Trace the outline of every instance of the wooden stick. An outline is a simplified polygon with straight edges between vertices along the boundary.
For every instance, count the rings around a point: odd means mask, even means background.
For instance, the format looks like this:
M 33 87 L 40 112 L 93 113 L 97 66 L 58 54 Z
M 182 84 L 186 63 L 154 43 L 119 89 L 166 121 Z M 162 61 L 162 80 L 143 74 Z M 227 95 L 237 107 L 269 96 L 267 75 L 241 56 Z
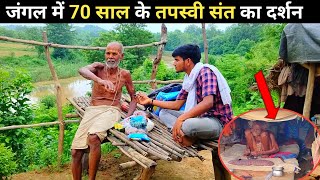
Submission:
M 156 78 L 157 71 L 158 65 L 160 62 L 161 61 L 164 48 L 165 44 L 160 44 L 162 45 L 158 46 L 158 50 L 157 55 L 153 61 L 153 65 L 151 77 L 150 79 L 152 80 Z M 167 37 L 167 27 L 163 24 L 165 23 L 162 23 L 161 30 L 161 41 L 166 41 Z M 157 85 L 156 83 L 152 83 L 151 86 L 152 89 L 156 89 L 156 85 Z
M 45 42 L 41 42 L 30 40 L 25 40 L 13 38 L 8 37 L 4 36 L 0 36 L 0 40 L 8 41 L 12 42 L 16 42 L 20 43 L 36 45 L 44 46 L 58 48 L 76 49 L 93 50 L 98 50 L 105 51 L 105 48 L 107 47 L 95 47 L 81 46 L 67 45 L 57 44 Z M 147 44 L 138 45 L 128 46 L 124 46 L 124 49 L 143 48 L 145 47 L 158 46 L 166 43 L 166 41 L 162 41 L 158 42 L 155 42 Z
M 79 106 L 77 105 L 79 104 L 75 103 L 75 101 L 69 98 L 66 99 L 83 115 L 84 115 L 84 110 Z
M 82 101 L 86 106 L 87 107 L 91 106 L 89 105 L 91 104 L 87 101 L 89 100 L 84 97 L 80 97 Z
M 151 142 L 155 144 L 156 145 L 157 145 L 167 151 L 179 157 L 183 157 L 183 156 L 174 150 L 165 145 L 158 142 L 152 139 L 151 138 Z
M 140 141 L 142 142 L 138 142 L 140 143 L 145 146 L 145 147 L 150 148 L 156 152 L 160 154 L 162 154 L 166 156 L 168 156 L 170 155 L 166 153 L 168 152 L 163 153 L 165 152 L 161 151 L 158 149 L 150 145 L 149 142 L 147 143 L 143 141 Z
M 125 155 L 132 159 L 139 164 L 144 168 L 148 168 L 148 166 L 146 165 L 138 159 L 134 157 L 132 157 L 134 156 L 130 154 L 127 149 L 129 149 L 124 147 L 126 146 L 120 147 L 122 146 L 118 147 Z M 107 136 L 107 139 L 111 142 L 119 143 L 120 141 L 115 138 L 111 136 Z
M 126 169 L 136 166 L 138 163 L 134 161 L 130 161 L 128 162 L 119 164 L 119 168 L 123 170 Z
M 112 143 L 112 145 L 117 146 L 126 146 L 128 144 L 124 143 L 118 142 L 120 143 L 113 142 L 115 143 Z
M 170 156 L 170 153 L 169 153 L 158 146 L 150 141 L 151 142 L 146 143 L 148 144 L 152 147 L 159 151 L 163 154 L 168 155 L 166 156 Z
M 65 125 L 63 120 L 62 105 L 62 91 L 61 86 L 59 82 L 58 77 L 54 68 L 50 55 L 49 48 L 48 46 L 44 46 L 47 60 L 51 74 L 55 83 L 56 93 L 57 107 L 59 124 L 59 132 L 58 151 L 58 159 L 57 163 L 59 167 L 60 166 L 63 153 L 64 132 Z M 47 35 L 45 31 L 43 33 L 43 39 L 44 43 L 48 43 Z
M 81 118 L 80 122 L 82 120 L 83 116 L 77 109 L 76 112 L 80 117 Z
M 186 153 L 185 152 L 185 151 L 176 146 L 169 142 L 164 139 L 162 139 L 158 137 L 153 134 L 149 133 L 149 136 L 153 139 L 159 142 L 160 143 L 165 145 L 178 152 L 182 154 Z
M 125 163 L 122 163 L 119 165 L 121 170 L 133 167 L 138 164 L 136 161 L 129 161 Z M 155 156 L 150 156 L 149 159 L 154 160 L 159 160 L 159 158 Z
M 178 147 L 181 147 L 179 144 L 174 141 L 171 134 L 169 135 L 165 133 L 161 134 L 157 134 L 156 132 L 149 132 L 153 134 L 158 138 L 163 138 L 172 144 Z
M 191 152 L 193 155 L 193 157 L 197 157 L 202 161 L 206 160 L 200 155 L 199 155 L 197 151 L 190 147 L 186 147 L 186 149 L 188 149 L 190 154 Z
M 67 118 L 76 118 L 81 117 L 77 114 L 73 114 L 69 113 L 64 116 Z
M 171 160 L 173 159 L 171 158 L 170 157 L 157 152 L 158 151 L 154 151 L 152 148 L 148 147 L 150 148 L 144 146 L 138 142 L 137 141 L 133 141 L 133 143 L 137 145 L 139 147 L 145 151 L 149 154 L 156 156 L 164 160 L 170 161 Z
M 213 148 L 217 148 L 218 147 L 218 143 L 213 141 L 204 141 L 200 143 L 203 144 L 209 147 Z
M 123 141 L 135 149 L 144 156 L 146 156 L 149 154 L 143 150 L 135 144 L 129 140 L 128 141 L 127 137 L 123 136 L 122 135 L 121 133 L 115 130 L 111 129 L 109 129 L 110 132 L 115 135 L 115 136 Z
M 153 166 L 156 166 L 157 164 L 156 162 L 148 158 L 143 156 L 136 151 L 137 150 L 130 148 L 132 147 L 128 147 L 128 150 L 127 151 L 131 154 L 133 158 L 135 158 L 140 159 L 138 160 L 142 162 L 149 168 Z
M 213 151 L 213 149 L 203 144 L 199 144 L 200 147 L 207 150 L 212 151 Z
M 54 121 L 54 122 L 38 123 L 38 124 L 22 125 L 15 125 L 3 127 L 0 128 L 0 131 L 5 130 L 19 129 L 24 128 L 29 128 L 36 127 L 47 126 L 60 124 L 60 121 Z M 81 120 L 65 120 L 64 123 L 77 123 Z

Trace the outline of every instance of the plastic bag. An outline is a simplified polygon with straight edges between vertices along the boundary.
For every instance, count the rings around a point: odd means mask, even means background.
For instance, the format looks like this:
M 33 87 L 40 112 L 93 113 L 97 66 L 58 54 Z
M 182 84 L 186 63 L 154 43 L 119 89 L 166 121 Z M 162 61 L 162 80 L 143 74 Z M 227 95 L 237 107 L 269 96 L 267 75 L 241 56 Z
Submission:
M 130 140 L 146 141 L 150 141 L 150 139 L 146 134 L 142 133 L 131 133 L 133 134 L 129 134 L 128 137 Z

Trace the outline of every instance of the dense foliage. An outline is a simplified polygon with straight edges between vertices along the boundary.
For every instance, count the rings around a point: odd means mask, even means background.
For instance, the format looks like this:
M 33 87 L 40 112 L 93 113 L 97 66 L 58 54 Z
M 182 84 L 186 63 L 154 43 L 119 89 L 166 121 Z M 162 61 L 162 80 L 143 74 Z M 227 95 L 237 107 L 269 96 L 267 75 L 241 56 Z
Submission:
M 1 67 L 0 70 L 0 127 L 14 125 L 18 125 L 27 124 L 32 118 L 32 113 L 31 108 L 28 103 L 29 99 L 25 96 L 30 93 L 32 89 L 31 79 L 25 72 L 14 69 L 7 67 Z M 0 131 L 0 142 L 10 147 L 15 151 L 21 149 L 23 144 L 23 139 L 20 137 L 23 136 L 28 132 L 22 129 L 14 130 Z
M 48 32 L 48 42 L 53 43 L 60 44 L 69 45 L 73 44 L 74 36 L 74 34 L 72 30 L 72 26 L 68 24 L 64 23 L 56 23 L 58 24 L 53 23 L 49 23 L 48 25 L 47 23 L 46 29 Z M 68 58 L 70 51 L 69 53 L 69 49 L 63 48 L 54 48 L 52 55 L 55 58 L 59 58 L 63 59 L 64 58 Z
M 116 26 L 114 30 L 103 33 L 98 38 L 94 40 L 92 46 L 105 47 L 108 43 L 113 41 L 117 41 L 121 42 L 125 46 L 131 46 L 141 44 L 145 44 L 150 43 L 155 41 L 152 33 L 145 29 L 146 26 L 143 24 L 127 24 L 123 23 Z M 121 66 L 126 69 L 132 70 L 138 67 L 142 64 L 146 57 L 150 55 L 152 48 L 137 48 L 125 50 L 125 56 L 121 63 Z M 86 57 L 90 62 L 94 62 L 98 61 L 103 62 L 105 58 L 104 57 L 104 51 L 86 51 Z
M 15 161 L 14 160 L 14 154 L 9 148 L 5 147 L 5 145 L 0 143 L 0 178 L 3 179 L 8 176 L 14 173 L 17 167 L 17 165 Z

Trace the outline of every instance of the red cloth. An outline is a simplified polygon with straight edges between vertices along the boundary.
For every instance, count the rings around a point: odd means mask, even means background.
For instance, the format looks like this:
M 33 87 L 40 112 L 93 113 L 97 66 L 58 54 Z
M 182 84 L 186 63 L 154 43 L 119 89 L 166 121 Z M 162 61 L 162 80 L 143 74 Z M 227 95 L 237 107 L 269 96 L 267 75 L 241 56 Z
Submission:
M 290 155 L 295 155 L 293 153 L 289 152 L 279 152 L 275 154 L 269 156 L 269 158 L 274 158 L 283 157 L 288 157 Z M 287 158 L 283 158 L 285 159 Z

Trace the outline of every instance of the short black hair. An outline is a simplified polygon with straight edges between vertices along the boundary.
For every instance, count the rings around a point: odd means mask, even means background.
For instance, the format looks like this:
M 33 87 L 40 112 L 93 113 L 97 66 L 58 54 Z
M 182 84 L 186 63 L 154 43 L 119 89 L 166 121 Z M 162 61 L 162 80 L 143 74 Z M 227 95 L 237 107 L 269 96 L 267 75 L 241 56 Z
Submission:
M 173 51 L 172 56 L 174 57 L 179 56 L 183 58 L 183 60 L 190 58 L 194 64 L 198 64 L 196 63 L 200 62 L 201 56 L 201 54 L 199 46 L 194 44 L 188 44 L 180 46 Z

